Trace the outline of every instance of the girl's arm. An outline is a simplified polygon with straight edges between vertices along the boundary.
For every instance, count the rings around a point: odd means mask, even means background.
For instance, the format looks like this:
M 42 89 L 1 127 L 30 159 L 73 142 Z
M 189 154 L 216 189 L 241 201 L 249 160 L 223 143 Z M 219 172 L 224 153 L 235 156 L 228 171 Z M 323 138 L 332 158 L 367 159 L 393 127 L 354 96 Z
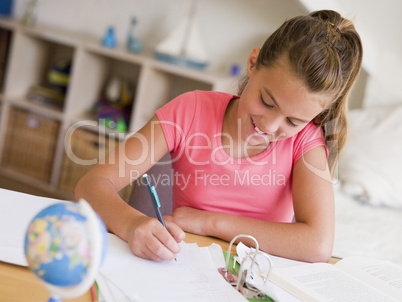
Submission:
M 282 223 L 258 220 L 224 213 L 208 212 L 186 207 L 180 208 L 173 213 L 172 220 L 178 224 L 183 230 L 197 234 L 217 237 L 229 241 L 239 234 L 249 234 L 254 236 L 258 241 L 262 250 L 274 255 L 309 262 L 327 262 L 331 256 L 334 238 L 334 195 L 324 147 L 320 146 L 313 149 L 302 156 L 294 166 L 293 175 L 293 201 L 296 223 Z M 250 240 L 249 245 L 254 246 Z
M 108 155 L 106 163 L 95 166 L 78 182 L 76 189 L 76 200 L 83 198 L 89 202 L 94 209 L 100 216 L 109 230 L 128 242 L 133 253 L 140 257 L 156 260 L 172 260 L 180 249 L 178 244 L 185 236 L 184 232 L 175 224 L 167 221 L 168 232 L 157 219 L 149 217 L 134 209 L 121 199 L 118 192 L 143 174 L 169 150 L 167 146 L 162 129 L 155 115 L 143 128 L 118 146 L 115 151 Z

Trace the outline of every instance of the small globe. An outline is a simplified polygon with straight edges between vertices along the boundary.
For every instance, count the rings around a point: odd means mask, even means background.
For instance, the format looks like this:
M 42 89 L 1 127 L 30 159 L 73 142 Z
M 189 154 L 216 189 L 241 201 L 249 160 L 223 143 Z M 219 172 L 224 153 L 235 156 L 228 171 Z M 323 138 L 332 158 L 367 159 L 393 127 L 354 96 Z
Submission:
M 53 204 L 39 212 L 31 221 L 26 232 L 24 249 L 27 261 L 30 268 L 38 277 L 44 281 L 52 293 L 60 291 L 59 295 L 68 298 L 82 294 L 91 285 L 100 266 L 104 259 L 107 248 L 107 241 L 106 228 L 101 220 L 84 200 L 78 203 L 66 202 Z M 68 295 L 57 289 L 64 288 L 76 293 L 73 289 L 80 287 L 79 294 Z

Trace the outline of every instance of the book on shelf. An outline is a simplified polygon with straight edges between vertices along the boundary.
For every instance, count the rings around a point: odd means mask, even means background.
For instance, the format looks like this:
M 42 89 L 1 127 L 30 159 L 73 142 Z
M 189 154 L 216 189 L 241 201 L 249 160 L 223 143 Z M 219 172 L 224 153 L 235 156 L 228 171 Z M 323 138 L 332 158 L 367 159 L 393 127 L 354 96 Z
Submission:
M 323 263 L 305 264 L 282 268 L 273 269 L 271 273 L 270 278 L 273 282 L 294 295 L 304 301 L 334 301 L 338 302 L 345 301 L 401 301 L 402 295 L 402 267 L 387 261 L 379 260 L 363 257 L 350 257 L 339 261 L 335 265 L 327 263 Z

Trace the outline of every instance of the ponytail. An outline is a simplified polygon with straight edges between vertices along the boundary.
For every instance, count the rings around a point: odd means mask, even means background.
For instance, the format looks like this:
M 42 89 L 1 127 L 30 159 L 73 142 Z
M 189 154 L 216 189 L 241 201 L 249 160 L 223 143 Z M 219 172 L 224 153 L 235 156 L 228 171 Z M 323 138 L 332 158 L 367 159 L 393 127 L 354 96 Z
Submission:
M 296 17 L 287 21 L 272 34 L 265 42 L 261 49 L 257 59 L 256 68 L 267 67 L 272 67 L 282 55 L 287 55 L 294 75 L 303 82 L 310 91 L 324 94 L 322 104 L 325 109 L 313 120 L 316 125 L 322 127 L 329 152 L 329 166 L 332 173 L 334 172 L 340 153 L 346 141 L 347 135 L 347 102 L 349 94 L 360 72 L 362 61 L 363 51 L 360 37 L 351 21 L 342 17 L 339 13 L 329 10 L 315 11 L 307 16 Z M 241 94 L 248 81 L 247 76 L 240 84 L 238 93 Z M 327 99 L 331 99 L 331 103 L 325 103 Z

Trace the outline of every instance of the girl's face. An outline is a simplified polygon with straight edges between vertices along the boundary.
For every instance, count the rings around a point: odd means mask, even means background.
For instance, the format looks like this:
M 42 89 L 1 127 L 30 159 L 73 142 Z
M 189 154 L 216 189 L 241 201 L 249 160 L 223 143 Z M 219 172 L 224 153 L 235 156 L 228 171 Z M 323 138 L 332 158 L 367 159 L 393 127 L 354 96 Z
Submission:
M 324 103 L 322 94 L 310 92 L 305 85 L 292 74 L 286 58 L 280 58 L 274 67 L 255 69 L 255 63 L 260 49 L 255 48 L 249 58 L 247 72 L 249 79 L 248 83 L 243 92 L 239 101 L 238 112 L 238 116 L 242 141 L 251 146 L 259 146 L 268 145 L 270 141 L 281 140 L 292 136 L 296 134 L 300 131 L 325 108 L 320 104 Z

